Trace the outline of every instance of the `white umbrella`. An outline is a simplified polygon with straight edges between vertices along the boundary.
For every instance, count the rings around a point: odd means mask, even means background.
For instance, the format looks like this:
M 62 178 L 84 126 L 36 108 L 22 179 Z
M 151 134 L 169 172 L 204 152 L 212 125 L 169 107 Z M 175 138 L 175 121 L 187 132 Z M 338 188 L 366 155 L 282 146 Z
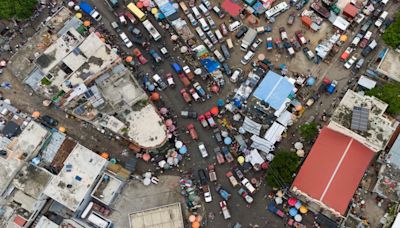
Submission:
M 281 197 L 276 197 L 275 199 L 275 203 L 279 205 L 282 204 L 283 201 Z
M 180 148 L 183 146 L 183 142 L 181 141 L 176 141 L 175 146 L 178 150 Z
M 300 149 L 299 151 L 298 149 L 296 153 L 298 157 L 304 157 L 304 153 L 305 155 L 304 150 Z
M 242 127 L 239 128 L 239 133 L 241 134 L 245 134 L 246 132 L 244 128 Z
M 176 35 L 172 35 L 171 38 L 172 41 L 176 41 L 178 38 L 178 36 Z
M 266 156 L 266 158 L 268 161 L 272 161 L 274 157 L 274 154 L 270 153 L 269 152 Z
M 223 137 L 227 137 L 228 136 L 228 132 L 226 131 L 221 131 L 222 138 Z
M 79 11 L 80 9 L 79 5 L 75 5 L 74 9 L 75 11 Z
M 188 50 L 189 49 L 185 46 L 182 46 L 180 49 L 181 53 L 186 53 Z
M 295 221 L 297 222 L 301 222 L 302 220 L 302 216 L 299 214 L 298 214 L 294 216 Z
M 202 71 L 201 68 L 198 68 L 194 70 L 194 73 L 197 75 L 201 75 Z
M 146 186 L 150 185 L 151 183 L 151 179 L 149 178 L 144 178 L 143 180 L 143 184 Z
M 233 116 L 233 120 L 238 121 L 241 119 L 241 115 L 238 113 Z
M 165 160 L 162 160 L 157 164 L 162 168 L 165 166 L 166 162 Z
M 169 157 L 167 158 L 167 162 L 169 165 L 173 165 L 174 164 L 174 160 L 173 157 Z
M 300 142 L 296 142 L 294 145 L 294 147 L 298 150 L 303 149 L 303 144 Z
M 151 178 L 152 175 L 151 172 L 146 172 L 143 174 L 144 178 Z
M 73 1 L 69 1 L 71 2 L 68 2 L 68 7 L 72 8 L 75 4 Z

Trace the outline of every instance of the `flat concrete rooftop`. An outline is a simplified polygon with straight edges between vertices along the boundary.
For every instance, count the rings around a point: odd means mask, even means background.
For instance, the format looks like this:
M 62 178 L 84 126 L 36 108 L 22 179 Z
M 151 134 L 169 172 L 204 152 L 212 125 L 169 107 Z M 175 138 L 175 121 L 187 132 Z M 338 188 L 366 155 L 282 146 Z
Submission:
M 175 204 L 166 205 L 133 213 L 129 214 L 130 226 L 132 228 L 182 228 L 184 227 L 181 208 L 181 203 L 173 203 Z
M 391 49 L 390 50 L 389 48 L 384 57 L 377 67 L 377 71 L 382 74 L 398 82 L 400 82 L 400 72 L 399 68 L 400 64 L 400 53 L 398 53 Z

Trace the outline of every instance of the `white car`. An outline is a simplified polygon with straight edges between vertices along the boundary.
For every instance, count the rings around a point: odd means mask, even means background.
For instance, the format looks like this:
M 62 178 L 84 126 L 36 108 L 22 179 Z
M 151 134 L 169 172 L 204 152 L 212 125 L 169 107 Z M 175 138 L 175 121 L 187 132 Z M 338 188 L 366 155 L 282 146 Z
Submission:
M 200 142 L 198 145 L 199 150 L 203 158 L 204 158 L 208 157 L 208 153 L 205 146 L 203 142 Z
M 252 195 L 254 193 L 256 189 L 254 187 L 249 181 L 247 178 L 243 178 L 241 182 L 243 186 L 244 185 L 247 189 Z
M 253 58 L 255 53 L 250 50 L 250 52 L 249 50 L 241 60 L 241 62 L 244 66 L 245 65 Z
M 350 69 L 357 60 L 357 58 L 354 54 L 344 65 L 344 66 L 346 69 Z
M 209 191 L 205 192 L 204 193 L 205 202 L 210 203 L 208 202 L 212 202 L 212 199 L 211 192 Z
M 120 37 L 128 48 L 130 48 L 134 45 L 132 43 L 124 32 L 123 32 L 119 34 Z

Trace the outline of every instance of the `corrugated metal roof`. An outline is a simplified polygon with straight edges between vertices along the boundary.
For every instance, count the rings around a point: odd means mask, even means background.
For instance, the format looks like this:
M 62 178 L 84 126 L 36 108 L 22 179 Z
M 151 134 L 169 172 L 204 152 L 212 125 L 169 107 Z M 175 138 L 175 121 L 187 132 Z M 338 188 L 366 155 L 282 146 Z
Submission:
M 399 135 L 391 148 L 388 154 L 387 161 L 391 164 L 397 167 L 398 168 L 400 168 L 400 135 Z
M 51 138 L 47 146 L 42 152 L 42 157 L 43 161 L 48 162 L 46 163 L 51 163 L 57 152 L 61 146 L 65 139 L 65 134 L 58 132 L 53 132 L 51 136 Z

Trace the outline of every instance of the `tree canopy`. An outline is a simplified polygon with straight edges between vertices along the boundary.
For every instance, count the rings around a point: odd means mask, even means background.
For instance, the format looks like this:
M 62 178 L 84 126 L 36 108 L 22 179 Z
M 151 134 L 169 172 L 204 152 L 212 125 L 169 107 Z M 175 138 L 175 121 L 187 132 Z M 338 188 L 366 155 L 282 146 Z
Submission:
M 296 153 L 286 150 L 278 151 L 275 157 L 272 161 L 266 173 L 266 180 L 269 186 L 276 188 L 280 188 L 285 187 L 293 181 L 293 174 L 297 169 L 300 162 L 298 157 L 297 157 Z
M 388 113 L 396 115 L 396 114 L 400 114 L 400 85 L 399 81 L 394 83 L 388 83 L 381 87 L 376 87 L 368 91 L 366 94 L 370 96 L 374 96 L 380 99 L 385 102 L 389 104 L 387 111 Z
M 398 12 L 395 17 L 394 21 L 385 31 L 382 37 L 385 43 L 393 48 L 397 48 L 400 44 L 400 12 Z
M 0 19 L 13 19 L 11 18 L 20 19 L 26 19 L 30 17 L 33 13 L 36 6 L 38 2 L 37 0 L 0 0 Z
M 300 126 L 299 131 L 300 129 L 300 134 L 305 140 L 310 141 L 314 139 L 318 133 L 318 129 L 317 124 L 314 120 L 313 122 L 307 124 L 307 123 Z

